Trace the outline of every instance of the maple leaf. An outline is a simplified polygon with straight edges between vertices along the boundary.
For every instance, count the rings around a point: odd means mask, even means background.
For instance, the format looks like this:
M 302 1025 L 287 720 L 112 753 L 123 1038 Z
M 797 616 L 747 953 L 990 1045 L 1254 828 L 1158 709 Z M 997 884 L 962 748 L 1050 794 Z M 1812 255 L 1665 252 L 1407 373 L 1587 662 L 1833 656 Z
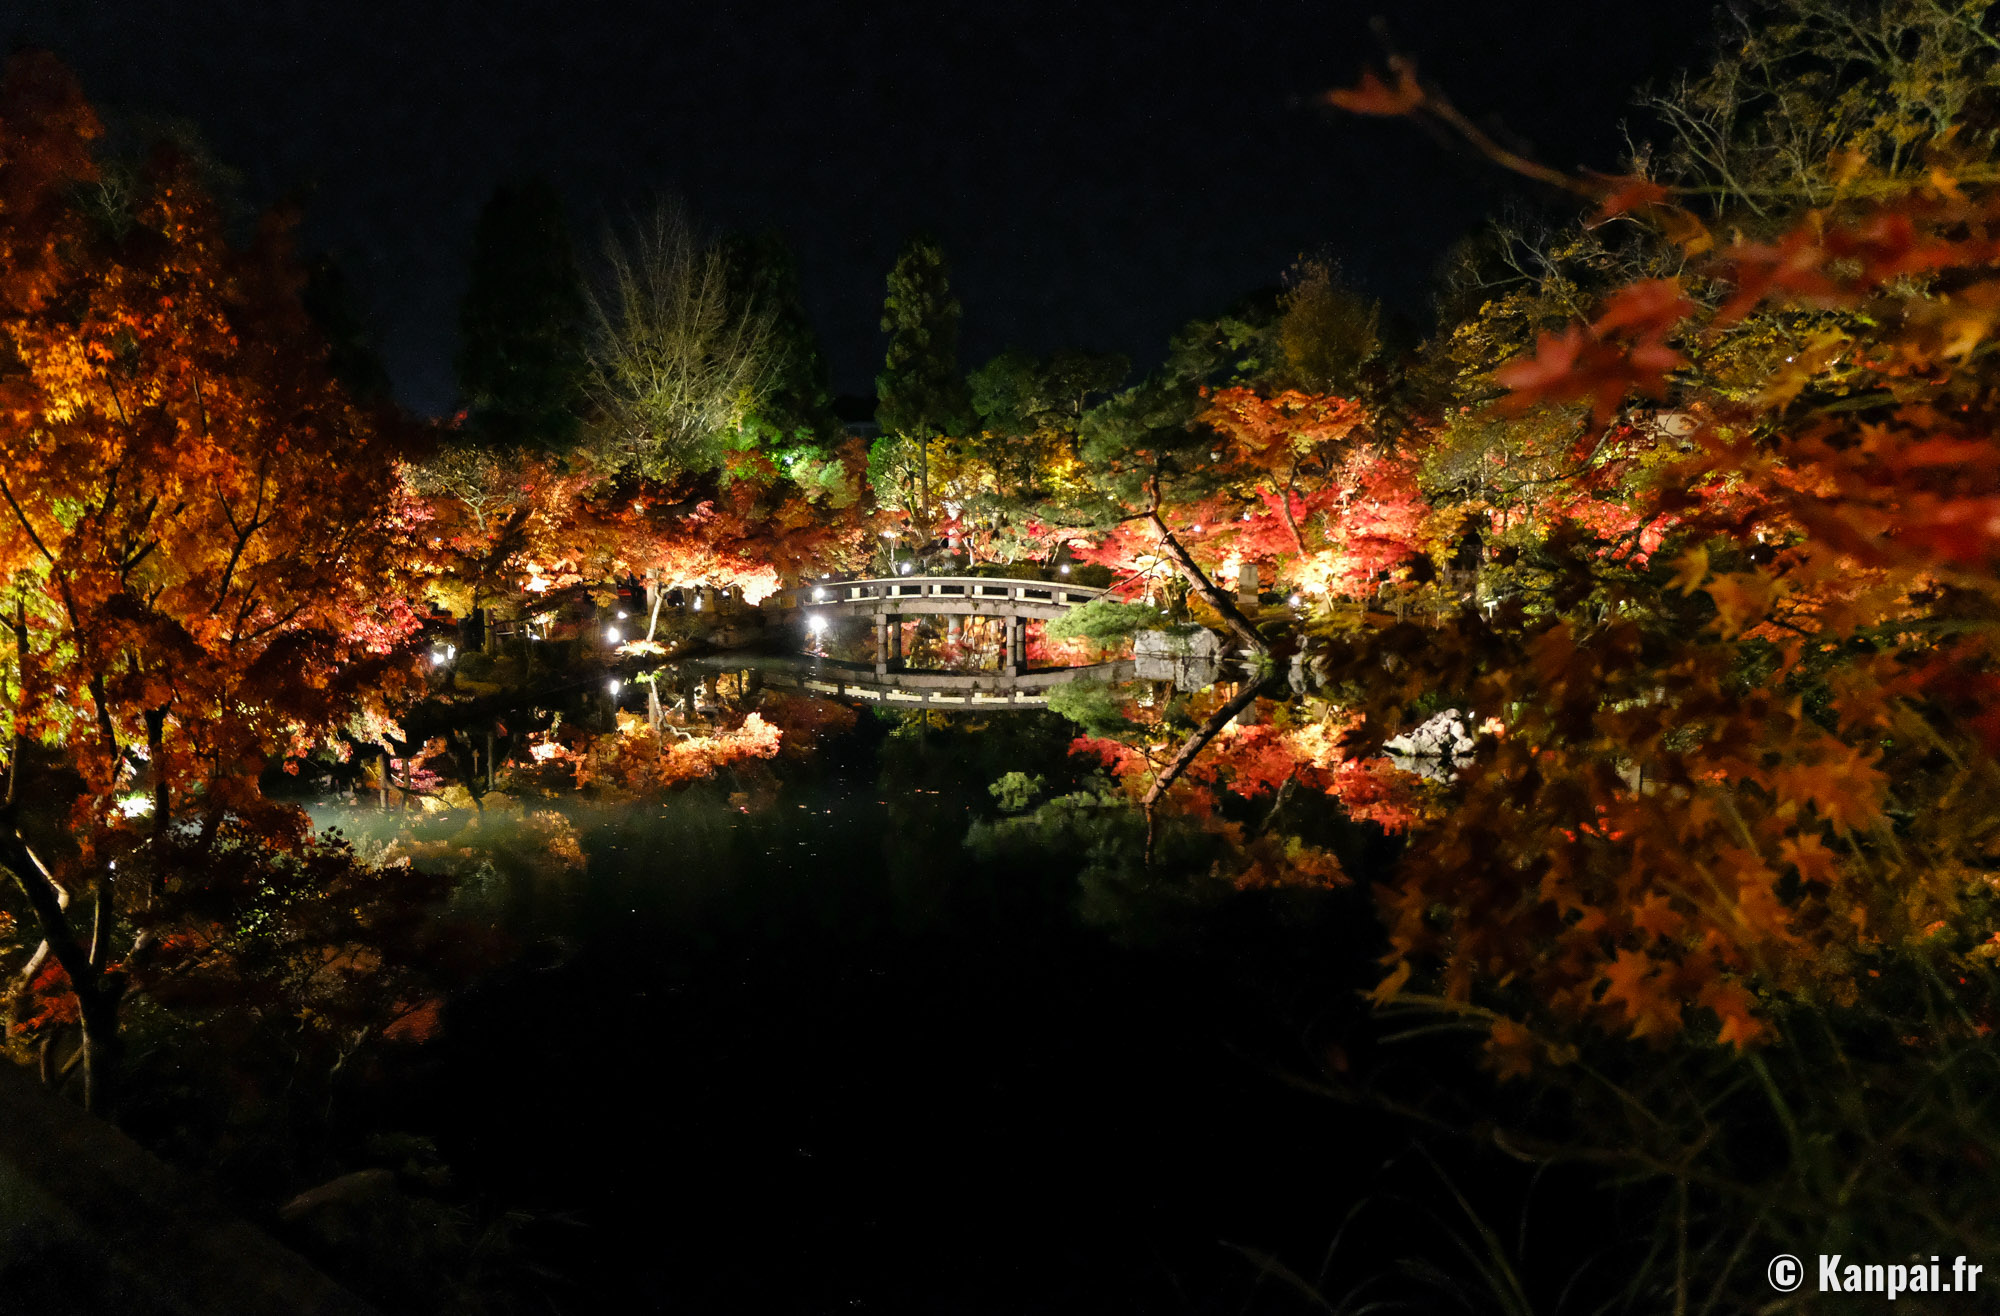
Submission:
M 1779 592 L 1778 582 L 1772 577 L 1760 572 L 1728 573 L 1717 577 L 1703 587 L 1713 600 L 1717 609 L 1717 625 L 1725 637 L 1735 636 L 1767 615 Z
M 1670 940 L 1679 935 L 1686 925 L 1686 919 L 1673 908 L 1670 898 L 1662 892 L 1650 893 L 1632 912 L 1631 921 L 1635 929 L 1664 941 Z
M 1669 1031 L 1679 1023 L 1679 1006 L 1663 998 L 1659 971 L 1661 964 L 1642 951 L 1620 950 L 1599 976 L 1605 988 L 1599 1001 L 1604 1005 L 1621 1007 L 1632 1022 L 1632 1036 L 1639 1037 L 1656 1032 Z
M 1657 338 L 1669 332 L 1692 312 L 1694 305 L 1683 290 L 1679 279 L 1647 279 L 1624 287 L 1607 299 L 1591 328 L 1600 337 L 1622 332 L 1640 331 L 1636 336 L 1643 338 Z
M 1537 1039 L 1525 1026 L 1513 1019 L 1503 1017 L 1493 1020 L 1482 1049 L 1489 1064 L 1502 1081 L 1528 1077 L 1533 1071 L 1539 1050 Z
M 1801 880 L 1832 885 L 1837 879 L 1836 856 L 1824 844 L 1818 834 L 1804 833 L 1787 837 L 1780 844 L 1780 856 L 1782 861 L 1795 867 Z
M 1398 996 L 1412 975 L 1412 967 L 1408 959 L 1399 959 L 1390 973 L 1370 991 L 1370 997 L 1378 1005 L 1386 1005 Z
M 1685 595 L 1690 595 L 1702 586 L 1709 573 L 1709 555 L 1705 547 L 1698 546 L 1689 550 L 1676 560 L 1674 574 L 1669 583 L 1669 588 L 1678 590 Z
M 1508 362 L 1494 371 L 1494 380 L 1510 390 L 1505 408 L 1515 415 L 1536 404 L 1589 400 L 1595 422 L 1608 425 L 1626 398 L 1635 393 L 1656 396 L 1663 390 L 1665 375 L 1686 362 L 1683 356 L 1660 340 L 1649 338 L 1633 343 L 1600 337 L 1572 324 L 1558 334 L 1541 333 L 1534 353 Z
M 1887 784 L 1883 774 L 1860 755 L 1841 747 L 1829 751 L 1824 758 L 1782 765 L 1772 773 L 1773 786 L 1782 799 L 1810 804 L 1840 833 L 1847 834 L 1867 828 L 1880 818 Z
M 1670 194 L 1666 187 L 1642 176 L 1608 177 L 1601 180 L 1609 189 L 1591 222 L 1592 227 L 1627 213 L 1650 208 L 1666 200 Z
M 1740 983 L 1730 980 L 1716 979 L 1703 988 L 1697 996 L 1697 1004 L 1713 1012 L 1721 1024 L 1718 1042 L 1735 1047 L 1740 1051 L 1762 1040 L 1768 1034 L 1767 1026 L 1755 1016 L 1756 997 Z
M 1424 103 L 1425 95 L 1415 75 L 1414 65 L 1405 58 L 1391 61 L 1393 85 L 1386 83 L 1371 69 L 1364 69 L 1357 84 L 1353 87 L 1330 90 L 1323 95 L 1324 102 L 1352 113 L 1375 116 L 1398 116 L 1408 114 Z

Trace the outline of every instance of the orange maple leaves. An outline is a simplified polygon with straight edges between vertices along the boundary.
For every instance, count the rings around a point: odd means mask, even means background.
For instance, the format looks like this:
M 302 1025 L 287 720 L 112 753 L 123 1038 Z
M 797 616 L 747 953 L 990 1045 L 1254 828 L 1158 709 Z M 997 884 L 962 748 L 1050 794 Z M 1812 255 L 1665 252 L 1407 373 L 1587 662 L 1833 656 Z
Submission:
M 1586 400 L 1591 404 L 1593 420 L 1601 426 L 1611 423 L 1628 398 L 1635 395 L 1657 398 L 1665 395 L 1667 374 L 1687 361 L 1667 340 L 1694 308 L 1678 280 L 1656 279 L 1633 284 L 1612 296 L 1589 326 L 1571 325 L 1556 333 L 1543 333 L 1532 356 L 1509 363 L 1495 371 L 1495 380 L 1511 391 L 1505 406 L 1519 412 L 1541 403 Z
M 0 419 L 0 581 L 21 605 L 28 652 L 11 714 L 30 736 L 63 740 L 91 786 L 93 812 L 104 819 L 126 745 L 151 741 L 153 775 L 177 789 L 198 788 L 205 812 L 295 831 L 257 796 L 256 771 L 333 727 L 365 689 L 391 682 L 389 654 L 417 625 L 400 548 L 412 509 L 399 499 L 396 435 L 349 403 L 333 380 L 299 298 L 282 224 L 268 223 L 250 249 L 234 249 L 186 162 L 162 154 L 134 184 L 123 231 L 114 233 L 76 201 L 75 186 L 92 176 L 87 148 L 96 126 L 74 85 L 41 59 L 16 62 L 6 78 L 0 221 L 0 338 L 13 360 Z
M 1672 571 L 1619 584 L 1617 616 L 1517 617 L 1481 630 L 1486 652 L 1458 697 L 1508 728 L 1457 782 L 1451 807 L 1419 837 L 1386 900 L 1399 986 L 1413 962 L 1434 963 L 1454 999 L 1503 982 L 1542 1012 L 1641 1038 L 1669 1037 L 1705 1017 L 1721 1045 L 1747 1046 L 1767 1036 L 1762 993 L 1846 1000 L 1866 981 L 1856 968 L 1886 944 L 1978 944 L 1991 929 L 1995 753 L 2000 753 L 2000 656 L 1990 632 L 2000 601 L 2000 450 L 1989 378 L 2000 198 L 1913 195 L 1844 215 L 1811 215 L 1777 241 L 1726 248 L 1707 271 L 1725 290 L 1706 316 L 1675 282 L 1651 280 L 1614 293 L 1593 322 L 1544 336 L 1534 354 L 1499 371 L 1515 414 L 1546 403 L 1587 402 L 1602 424 L 1634 393 L 1661 396 L 1688 343 L 1755 312 L 1861 306 L 1869 312 L 1801 362 L 1771 360 L 1774 387 L 1759 396 L 1701 395 L 1682 457 L 1662 467 L 1656 504 L 1684 548 Z M 1511 1022 L 1494 1030 L 1494 1063 L 1515 1073 L 1527 1053 Z M 1838 367 L 1840 406 L 1812 404 Z M 1447 658 L 1429 671 L 1466 670 Z

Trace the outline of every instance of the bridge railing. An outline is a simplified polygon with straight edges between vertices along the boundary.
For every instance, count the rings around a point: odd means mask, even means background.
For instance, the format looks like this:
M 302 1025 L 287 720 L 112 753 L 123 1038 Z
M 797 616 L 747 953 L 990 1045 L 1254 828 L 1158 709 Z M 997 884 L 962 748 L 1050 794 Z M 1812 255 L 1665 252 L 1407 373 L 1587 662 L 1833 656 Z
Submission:
M 778 592 L 770 601 L 781 609 L 848 603 L 930 598 L 1022 603 L 1050 607 L 1071 607 L 1100 598 L 1107 591 L 1060 582 L 981 577 L 895 577 L 848 581 L 825 581 Z

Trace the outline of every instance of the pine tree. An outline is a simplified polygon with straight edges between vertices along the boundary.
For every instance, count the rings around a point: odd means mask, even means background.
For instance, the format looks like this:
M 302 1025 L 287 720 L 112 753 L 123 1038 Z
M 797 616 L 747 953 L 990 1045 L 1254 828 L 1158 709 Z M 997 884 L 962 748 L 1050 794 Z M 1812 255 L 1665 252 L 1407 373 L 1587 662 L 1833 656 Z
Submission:
M 950 290 L 947 264 L 939 242 L 919 235 L 907 241 L 889 275 L 881 327 L 890 336 L 884 368 L 877 380 L 877 419 L 882 431 L 870 456 L 870 475 L 880 502 L 903 508 L 920 527 L 933 520 L 930 508 L 929 451 L 932 441 L 968 431 L 973 423 L 969 397 L 958 367 L 958 334 L 962 308 Z

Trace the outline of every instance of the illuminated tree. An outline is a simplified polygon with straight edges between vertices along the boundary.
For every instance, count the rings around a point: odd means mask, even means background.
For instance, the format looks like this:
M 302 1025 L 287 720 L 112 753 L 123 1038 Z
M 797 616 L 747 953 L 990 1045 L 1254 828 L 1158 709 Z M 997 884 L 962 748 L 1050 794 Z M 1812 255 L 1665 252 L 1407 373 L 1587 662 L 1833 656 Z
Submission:
M 1364 366 L 1380 353 L 1380 308 L 1342 286 L 1336 268 L 1325 259 L 1302 259 L 1290 274 L 1277 329 L 1279 347 L 1292 382 L 1304 391 L 1356 396 Z
M 117 226 L 73 200 L 92 176 L 96 120 L 65 72 L 44 57 L 11 63 L 0 99 L 0 328 L 9 358 L 0 423 L 0 588 L 13 614 L 17 674 L 6 690 L 15 737 L 0 857 L 24 892 L 79 1007 L 87 1091 L 103 1100 L 123 980 L 113 968 L 121 907 L 172 880 L 149 860 L 175 817 L 187 817 L 204 847 L 228 826 L 282 844 L 300 839 L 303 816 L 261 798 L 259 773 L 331 733 L 362 699 L 391 693 L 408 664 L 397 651 L 417 622 L 406 602 L 419 585 L 398 566 L 416 508 L 401 497 L 398 444 L 336 386 L 304 308 L 282 227 L 268 224 L 250 249 L 234 250 L 185 161 L 166 151 L 136 178 Z M 83 784 L 70 820 L 76 855 L 59 863 L 38 856 L 19 828 L 23 739 L 56 749 Z M 137 760 L 151 777 L 153 821 L 142 836 L 122 823 L 119 801 Z M 61 907 L 63 888 L 90 892 L 88 930 Z
M 971 407 L 958 365 L 958 334 L 962 308 L 951 291 L 943 248 L 933 239 L 915 236 L 905 243 L 889 275 L 881 327 L 890 337 L 883 370 L 877 380 L 877 420 L 882 432 L 870 454 L 870 479 L 879 503 L 905 512 L 919 529 L 926 532 L 936 519 L 931 486 L 932 448 L 939 440 L 962 434 L 971 427 Z
M 596 462 L 608 472 L 633 472 L 655 480 L 719 467 L 741 425 L 775 384 L 781 365 L 772 308 L 739 295 L 725 247 L 702 236 L 681 206 L 662 202 L 651 215 L 605 243 L 606 283 L 591 296 L 590 397 L 600 412 L 588 445 Z
M 987 555 L 1009 558 L 1048 547 L 1034 542 L 1032 524 L 1075 524 L 1099 511 L 1079 450 L 1079 430 L 1084 417 L 1121 385 L 1130 368 L 1125 357 L 1071 350 L 1038 360 L 1010 350 L 995 358 L 968 377 L 971 403 L 980 418 L 979 428 L 961 443 L 960 464 L 974 468 L 971 478 L 959 477 L 966 491 L 947 494 L 960 509 L 960 521 L 985 528 Z
M 726 242 L 736 299 L 742 304 L 764 307 L 770 312 L 772 353 L 777 363 L 774 376 L 756 399 L 742 426 L 747 438 L 789 470 L 809 461 L 823 460 L 844 436 L 840 422 L 834 413 L 829 370 L 804 304 L 796 262 L 782 237 L 774 232 L 735 236 Z
M 1989 834 L 2000 666 L 1988 637 L 2000 557 L 2000 456 L 1991 412 L 1994 314 L 1991 167 L 1976 136 L 1964 156 L 1936 153 L 1922 182 L 1858 175 L 1850 198 L 1804 216 L 1769 241 L 1723 241 L 1647 180 L 1596 181 L 1601 220 L 1637 209 L 1675 239 L 1690 264 L 1690 278 L 1631 281 L 1493 375 L 1510 393 L 1496 420 L 1573 429 L 1568 491 L 1532 499 L 1553 521 L 1533 551 L 1539 576 L 1438 632 L 1395 627 L 1326 638 L 1321 661 L 1376 736 L 1410 726 L 1441 699 L 1484 732 L 1437 825 L 1418 834 L 1389 899 L 1393 950 L 1385 1000 L 1424 971 L 1458 1004 L 1488 992 L 1555 1028 L 1592 1025 L 1646 1039 L 1688 1030 L 1741 1049 L 1769 1037 L 1767 1001 L 1841 1007 L 1867 994 L 1871 966 L 1893 952 L 1969 973 L 1995 936 Z M 1590 460 L 1606 443 L 1644 450 L 1620 419 L 1630 398 L 1673 398 L 1684 417 L 1606 512 L 1589 507 Z M 1565 1054 L 1532 1029 L 1496 1023 L 1488 1050 L 1504 1073 Z M 1355 91 L 1364 107 L 1415 109 L 1430 95 L 1410 78 Z

